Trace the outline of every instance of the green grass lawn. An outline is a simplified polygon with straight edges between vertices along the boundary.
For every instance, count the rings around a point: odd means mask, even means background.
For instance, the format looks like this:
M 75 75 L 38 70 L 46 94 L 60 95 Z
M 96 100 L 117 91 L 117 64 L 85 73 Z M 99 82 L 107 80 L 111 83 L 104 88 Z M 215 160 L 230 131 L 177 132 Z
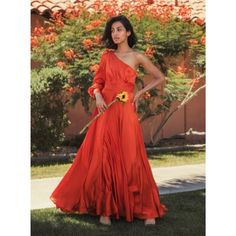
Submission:
M 57 209 L 53 208 L 37 210 L 31 210 L 31 235 L 34 236 L 40 235 L 53 236 L 68 236 L 73 235 L 92 236 L 94 235 L 99 236 L 114 235 L 147 236 L 151 235 L 168 236 L 205 236 L 205 190 L 199 190 L 190 192 L 180 193 L 165 195 L 161 195 L 161 202 L 167 206 L 168 210 L 167 214 L 163 218 L 159 219 L 158 218 L 155 226 L 144 226 L 144 222 L 142 220 L 136 219 L 131 223 L 127 222 L 123 219 L 118 220 L 112 219 L 112 226 L 106 226 L 99 224 L 99 217 L 95 216 L 64 213 Z
M 204 150 L 202 151 L 180 151 L 165 153 L 156 154 L 148 155 L 148 159 L 151 166 L 152 167 L 160 167 L 173 166 L 182 165 L 193 164 L 204 163 L 205 161 L 205 152 Z M 37 166 L 32 166 L 31 169 L 31 177 L 32 179 L 39 178 L 58 177 L 63 176 L 68 169 L 70 167 L 71 163 L 67 164 L 57 164 L 53 165 Z
M 151 166 L 152 167 L 160 167 L 175 166 L 182 165 L 195 164 L 204 163 L 205 161 L 205 150 L 201 150 L 203 151 L 179 151 L 164 153 L 162 154 L 148 155 L 148 159 Z

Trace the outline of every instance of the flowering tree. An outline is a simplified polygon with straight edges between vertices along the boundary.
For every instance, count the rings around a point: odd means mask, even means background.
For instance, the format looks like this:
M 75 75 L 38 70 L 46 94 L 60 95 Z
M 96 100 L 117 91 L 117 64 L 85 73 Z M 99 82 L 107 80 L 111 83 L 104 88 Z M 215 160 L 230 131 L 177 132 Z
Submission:
M 107 19 L 112 16 L 120 14 L 126 15 L 132 23 L 138 38 L 138 42 L 136 46 L 137 50 L 143 51 L 155 64 L 159 65 L 161 70 L 169 78 L 163 92 L 155 89 L 145 93 L 139 105 L 140 120 L 142 121 L 148 117 L 168 111 L 174 101 L 181 101 L 188 95 L 192 94 L 198 77 L 205 72 L 205 36 L 204 21 L 198 18 L 193 20 L 191 17 L 191 10 L 185 6 L 182 6 L 176 10 L 173 5 L 157 6 L 153 7 L 153 1 L 139 1 L 135 4 L 125 1 L 120 5 L 116 2 L 105 2 L 96 0 L 87 10 L 84 1 L 72 6 L 68 7 L 64 14 L 58 13 L 54 13 L 51 21 L 48 21 L 48 26 L 44 28 L 40 27 L 36 27 L 33 32 L 31 37 L 32 59 L 40 63 L 40 67 L 33 70 L 33 78 L 45 68 L 53 70 L 60 68 L 59 75 L 66 72 L 68 76 L 64 81 L 60 92 L 64 107 L 72 105 L 80 98 L 86 112 L 89 112 L 89 96 L 87 91 L 98 68 L 99 59 L 104 48 L 101 42 L 101 38 Z M 176 64 L 170 69 L 166 62 L 166 58 L 171 56 L 173 57 L 184 54 L 186 52 L 191 53 L 191 59 L 189 67 Z M 145 73 L 144 69 L 140 66 L 137 81 L 137 86 L 144 86 L 143 77 Z M 161 100 L 160 104 L 154 106 L 156 98 Z

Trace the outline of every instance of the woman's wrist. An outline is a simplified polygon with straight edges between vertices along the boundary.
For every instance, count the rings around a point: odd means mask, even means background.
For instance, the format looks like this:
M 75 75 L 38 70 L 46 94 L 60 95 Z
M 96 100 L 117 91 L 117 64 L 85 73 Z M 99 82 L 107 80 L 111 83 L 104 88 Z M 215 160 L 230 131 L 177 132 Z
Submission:
M 95 94 L 100 94 L 100 90 L 96 88 L 96 90 L 95 88 L 93 92 L 95 96 L 97 95 Z
M 95 91 L 94 90 L 94 95 L 96 99 L 102 96 L 99 90 Z

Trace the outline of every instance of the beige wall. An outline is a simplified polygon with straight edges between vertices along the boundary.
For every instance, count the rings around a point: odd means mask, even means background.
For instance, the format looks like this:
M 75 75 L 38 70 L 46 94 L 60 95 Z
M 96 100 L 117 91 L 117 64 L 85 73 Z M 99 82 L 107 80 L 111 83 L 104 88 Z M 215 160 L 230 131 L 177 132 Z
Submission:
M 195 131 L 201 132 L 205 132 L 205 90 L 201 90 L 197 96 L 192 99 L 189 103 L 173 114 L 166 124 L 162 130 L 160 134 L 160 138 L 168 138 L 177 134 L 187 132 L 191 127 Z M 162 115 L 149 118 L 142 123 L 143 132 L 144 138 L 146 144 L 150 143 L 151 139 L 151 134 L 152 130 L 156 130 L 161 122 Z M 172 109 L 178 105 L 177 101 L 172 107 Z

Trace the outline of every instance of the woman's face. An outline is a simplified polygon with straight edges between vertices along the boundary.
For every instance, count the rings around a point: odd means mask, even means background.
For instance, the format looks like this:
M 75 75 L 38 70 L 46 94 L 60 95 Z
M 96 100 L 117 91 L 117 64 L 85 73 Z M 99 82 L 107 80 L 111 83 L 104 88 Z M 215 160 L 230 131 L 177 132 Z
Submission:
M 119 44 L 123 42 L 127 41 L 128 36 L 132 33 L 130 31 L 126 31 L 126 29 L 121 22 L 117 21 L 119 22 L 115 22 L 112 24 L 111 31 L 111 35 L 112 39 L 115 44 Z

